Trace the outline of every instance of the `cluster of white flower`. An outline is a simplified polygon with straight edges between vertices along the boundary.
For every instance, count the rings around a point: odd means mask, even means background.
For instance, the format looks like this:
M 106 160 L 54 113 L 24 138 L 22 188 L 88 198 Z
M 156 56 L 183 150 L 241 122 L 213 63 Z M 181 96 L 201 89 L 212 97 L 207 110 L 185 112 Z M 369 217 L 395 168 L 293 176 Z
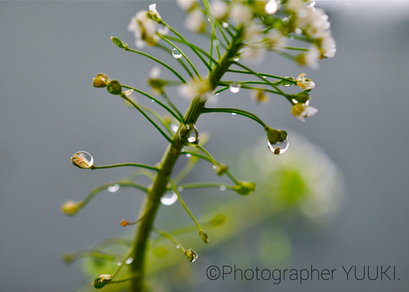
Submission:
M 314 7 L 315 2 L 307 6 L 303 6 L 304 1 L 300 0 L 292 0 L 287 2 L 286 7 L 287 11 L 293 12 L 295 16 L 295 26 L 307 37 L 313 40 L 313 43 L 310 47 L 308 52 L 298 56 L 297 61 L 300 65 L 306 65 L 314 68 L 318 67 L 317 59 L 328 58 L 334 57 L 336 50 L 335 42 L 331 35 L 330 26 L 328 19 L 328 17 L 322 9 Z
M 195 33 L 202 33 L 206 31 L 206 24 L 207 26 L 206 18 L 199 5 L 197 0 L 177 0 L 177 4 L 178 4 L 180 8 L 188 12 L 188 16 L 185 22 L 185 28 Z
M 150 4 L 149 7 L 149 11 L 142 10 L 136 13 L 136 15 L 132 18 L 128 26 L 128 31 L 133 32 L 135 37 L 135 44 L 137 48 L 143 48 L 147 44 L 153 46 L 157 44 L 160 39 L 160 35 L 166 35 L 168 31 L 166 28 L 158 28 L 158 22 L 162 20 L 156 8 L 156 4 Z

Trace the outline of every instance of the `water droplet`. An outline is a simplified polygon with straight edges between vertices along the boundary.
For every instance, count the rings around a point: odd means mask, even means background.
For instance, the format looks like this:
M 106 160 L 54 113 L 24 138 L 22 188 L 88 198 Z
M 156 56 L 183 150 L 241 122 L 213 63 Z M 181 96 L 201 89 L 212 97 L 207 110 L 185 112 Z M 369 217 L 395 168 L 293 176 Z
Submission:
M 278 7 L 278 6 L 275 0 L 270 0 L 265 6 L 265 11 L 266 13 L 272 15 L 270 14 L 274 14 L 277 11 Z
M 154 103 L 156 101 L 152 99 L 151 101 Z
M 214 165 L 211 167 L 214 169 L 216 169 L 216 166 Z
M 180 132 L 179 137 L 180 140 L 186 144 L 190 143 L 194 144 L 198 144 L 199 142 L 199 134 L 194 124 L 186 124 L 188 125 L 184 125 Z
M 161 203 L 166 206 L 169 206 L 173 204 L 177 201 L 178 198 L 176 193 L 172 191 L 169 191 L 163 195 L 161 199 Z
M 261 76 L 265 79 L 267 79 L 267 76 Z
M 176 133 L 178 129 L 178 125 L 174 124 L 171 124 L 170 127 L 173 132 Z
M 218 93 L 214 94 L 217 96 L 220 94 Z
M 129 257 L 129 258 L 125 260 L 125 264 L 129 265 L 133 262 L 133 258 L 131 257 Z
M 186 154 L 186 157 L 190 158 L 192 155 L 190 154 Z
M 223 22 L 222 25 L 225 29 L 226 28 L 230 25 L 226 22 Z
M 210 22 L 210 18 L 206 19 Z
M 297 100 L 293 98 L 292 100 L 293 104 L 297 104 L 299 102 Z
M 234 93 L 238 93 L 240 91 L 241 85 L 236 83 L 231 83 L 233 84 L 230 84 L 229 88 L 230 92 Z
M 112 193 L 114 193 L 118 191 L 120 187 L 120 186 L 119 184 L 115 184 L 113 185 L 108 187 L 107 190 Z
M 185 189 L 181 186 L 180 186 L 177 188 L 179 192 L 181 192 Z
M 214 40 L 213 44 L 215 47 L 219 45 L 221 43 L 217 40 Z
M 281 84 L 286 87 L 287 87 L 291 86 L 292 82 L 286 80 L 282 80 Z M 287 79 L 291 79 L 293 77 L 289 76 L 284 77 Z
M 185 252 L 186 256 L 190 262 L 194 262 L 198 259 L 198 255 L 194 250 L 190 249 Z
M 233 116 L 237 115 L 235 114 L 237 113 L 232 113 Z
M 121 260 L 120 262 L 119 260 L 116 264 L 117 266 L 121 266 L 122 264 Z
M 222 185 L 219 187 L 220 191 L 225 191 L 226 190 L 226 186 L 224 185 Z
M 93 166 L 94 160 L 92 156 L 88 152 L 84 151 L 80 151 L 76 153 L 71 157 L 71 162 L 76 166 L 80 168 L 86 168 L 84 169 L 90 168 Z
M 268 147 L 272 153 L 278 155 L 282 154 L 288 149 L 289 145 L 289 143 L 288 139 L 286 139 L 281 142 L 280 142 L 273 144 L 271 144 L 268 140 Z
M 302 30 L 299 28 L 295 28 L 295 33 L 299 35 L 302 34 Z
M 180 246 L 178 245 L 176 245 L 176 249 L 180 249 Z
M 182 57 L 182 53 L 181 55 L 180 51 L 175 48 L 172 50 L 172 54 L 174 58 L 178 59 Z
M 240 56 L 236 56 L 233 60 L 237 62 L 238 61 L 240 60 Z

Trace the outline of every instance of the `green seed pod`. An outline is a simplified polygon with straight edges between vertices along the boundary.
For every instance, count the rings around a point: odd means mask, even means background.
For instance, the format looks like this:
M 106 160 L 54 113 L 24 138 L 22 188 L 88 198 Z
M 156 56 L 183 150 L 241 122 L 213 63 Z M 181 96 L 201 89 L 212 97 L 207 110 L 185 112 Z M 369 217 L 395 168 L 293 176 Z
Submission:
M 120 40 L 118 37 L 112 36 L 111 39 L 115 45 L 116 45 L 120 48 L 124 49 L 128 48 L 128 45 Z
M 203 241 L 203 242 L 207 244 L 209 242 L 209 238 L 207 234 L 207 233 L 202 230 L 200 232 L 199 230 L 199 235 L 200 235 Z

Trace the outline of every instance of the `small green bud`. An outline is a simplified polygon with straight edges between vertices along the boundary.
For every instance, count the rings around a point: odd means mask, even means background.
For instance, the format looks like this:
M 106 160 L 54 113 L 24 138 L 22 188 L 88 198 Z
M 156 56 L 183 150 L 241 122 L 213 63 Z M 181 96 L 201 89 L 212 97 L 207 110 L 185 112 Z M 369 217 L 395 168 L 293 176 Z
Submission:
M 234 191 L 241 195 L 248 195 L 255 191 L 256 189 L 256 185 L 252 182 L 240 182 L 234 187 Z
M 206 232 L 202 230 L 201 231 L 200 229 L 199 234 L 201 237 L 203 241 L 203 242 L 207 244 L 209 242 L 209 238 Z
M 295 95 L 294 98 L 298 103 L 306 103 L 309 99 L 310 101 L 310 97 L 308 93 L 304 91 L 302 92 L 300 92 Z
M 108 76 L 106 74 L 102 73 L 98 73 L 94 79 L 93 80 L 93 87 L 102 88 L 106 87 L 108 83 L 110 80 Z
M 273 128 L 267 127 L 266 129 L 268 140 L 271 144 L 275 144 L 284 141 L 287 137 L 287 132 L 283 130 L 277 130 Z
M 219 214 L 215 216 L 210 222 L 210 226 L 214 228 L 216 228 L 223 225 L 224 224 L 226 220 L 226 216 L 223 214 Z
M 122 88 L 119 82 L 120 81 L 115 80 L 111 80 L 107 85 L 107 91 L 112 94 L 116 95 L 120 95 L 122 92 Z
M 118 37 L 112 36 L 111 39 L 115 45 L 117 45 L 119 48 L 126 49 L 128 48 L 128 45 L 120 40 Z
M 164 93 L 164 88 L 168 83 L 168 81 L 161 79 L 148 79 L 148 85 L 151 86 L 154 93 L 159 95 L 160 94 Z
M 102 274 L 92 282 L 93 286 L 97 289 L 100 289 L 104 287 L 108 282 L 112 281 L 112 275 Z
M 157 10 L 156 9 L 156 4 L 152 4 L 150 5 L 149 6 L 149 11 L 145 14 L 147 14 L 147 17 L 156 22 L 160 22 L 161 21 L 161 17 Z
M 216 171 L 216 172 L 218 176 L 222 176 L 228 169 L 228 166 L 223 164 L 219 164 L 218 166 L 217 164 Z
M 73 258 L 71 254 L 67 254 L 63 256 L 63 261 L 68 264 L 69 263 L 73 262 Z
M 185 251 L 185 255 L 190 262 L 195 262 L 197 260 L 198 256 L 198 255 L 194 250 L 190 249 L 189 249 Z

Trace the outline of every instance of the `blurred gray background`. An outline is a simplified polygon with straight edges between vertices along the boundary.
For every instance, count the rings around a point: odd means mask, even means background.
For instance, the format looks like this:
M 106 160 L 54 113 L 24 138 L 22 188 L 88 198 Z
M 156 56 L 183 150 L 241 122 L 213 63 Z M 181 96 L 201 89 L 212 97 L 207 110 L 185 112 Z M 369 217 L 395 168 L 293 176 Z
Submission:
M 166 146 L 164 139 L 136 112 L 126 108 L 120 99 L 90 85 L 97 72 L 106 72 L 110 77 L 146 90 L 145 79 L 153 63 L 139 56 L 123 52 L 111 43 L 110 36 L 114 34 L 133 46 L 133 35 L 126 30 L 130 19 L 138 10 L 147 9 L 149 1 L 0 1 L 0 134 L 0 291 L 60 291 L 75 290 L 84 283 L 78 263 L 68 267 L 60 260 L 64 253 L 82 249 L 108 236 L 125 234 L 118 224 L 121 219 L 133 218 L 143 196 L 130 190 L 117 195 L 102 194 L 76 217 L 68 218 L 60 212 L 60 204 L 68 199 L 79 200 L 95 187 L 128 174 L 130 169 L 83 171 L 72 166 L 69 159 L 74 152 L 84 149 L 93 155 L 98 165 L 132 161 L 154 164 L 159 160 Z M 291 291 L 406 291 L 409 283 L 408 176 L 408 120 L 409 104 L 408 89 L 409 3 L 405 1 L 344 1 L 325 2 L 317 1 L 317 5 L 323 7 L 329 15 L 337 48 L 336 58 L 320 61 L 320 69 L 316 71 L 298 67 L 287 60 L 276 56 L 268 58 L 257 70 L 284 76 L 295 76 L 304 71 L 316 84 L 311 105 L 319 109 L 318 114 L 303 124 L 291 115 L 288 103 L 275 95 L 268 106 L 257 106 L 243 90 L 238 95 L 221 94 L 219 105 L 243 108 L 255 112 L 270 125 L 299 132 L 321 147 L 343 172 L 346 180 L 349 198 L 332 228 L 313 241 L 293 239 L 292 267 L 301 268 L 312 265 L 322 268 L 339 268 L 343 265 L 395 265 L 399 281 L 346 281 L 339 278 L 333 281 L 287 282 L 275 287 L 251 282 L 241 285 L 243 292 L 254 289 Z M 207 148 L 218 158 L 229 149 L 236 150 L 250 145 L 265 134 L 257 125 L 243 118 L 223 115 L 204 115 L 198 123 L 199 130 L 210 132 L 212 139 Z M 183 30 L 184 13 L 171 1 L 156 1 L 161 16 L 179 30 Z M 202 284 L 202 290 L 225 291 L 224 283 L 207 281 Z M 176 105 L 185 110 L 189 103 L 173 94 Z M 187 34 L 191 38 L 208 47 L 205 39 Z M 193 194 L 187 201 L 194 205 L 195 199 Z M 156 51 L 161 58 L 169 58 Z

